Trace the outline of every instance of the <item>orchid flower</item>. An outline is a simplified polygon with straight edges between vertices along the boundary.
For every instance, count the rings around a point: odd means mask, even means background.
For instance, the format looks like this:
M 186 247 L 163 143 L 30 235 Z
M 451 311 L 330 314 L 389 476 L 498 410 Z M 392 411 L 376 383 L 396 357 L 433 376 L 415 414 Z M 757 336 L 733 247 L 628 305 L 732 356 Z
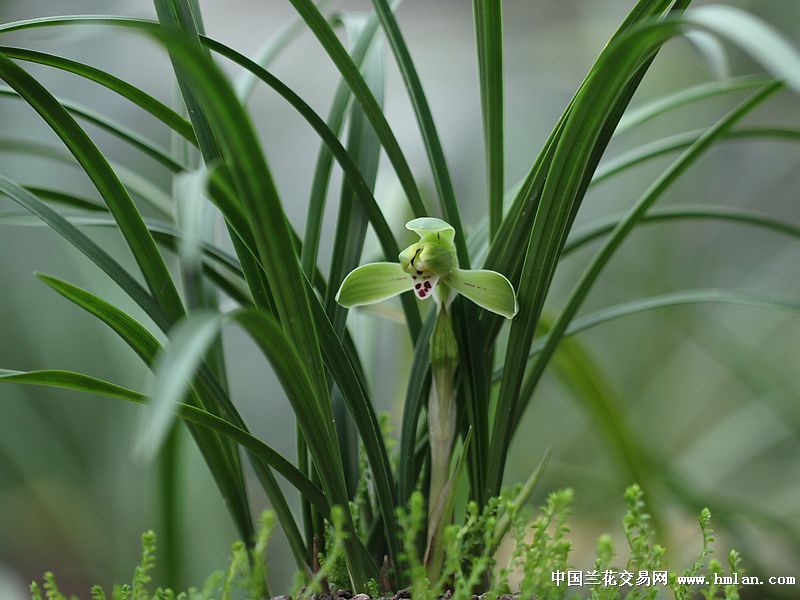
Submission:
M 499 273 L 489 270 L 467 270 L 459 268 L 454 242 L 455 230 L 451 225 L 437 218 L 423 217 L 407 222 L 406 228 L 416 233 L 420 239 L 400 253 L 398 263 L 386 262 L 370 263 L 357 268 L 346 276 L 335 298 L 340 305 L 348 308 L 376 303 L 413 290 L 418 299 L 423 300 L 433 297 L 446 308 L 452 301 L 457 292 L 485 309 L 510 319 L 515 316 L 518 308 L 514 289 L 506 277 Z

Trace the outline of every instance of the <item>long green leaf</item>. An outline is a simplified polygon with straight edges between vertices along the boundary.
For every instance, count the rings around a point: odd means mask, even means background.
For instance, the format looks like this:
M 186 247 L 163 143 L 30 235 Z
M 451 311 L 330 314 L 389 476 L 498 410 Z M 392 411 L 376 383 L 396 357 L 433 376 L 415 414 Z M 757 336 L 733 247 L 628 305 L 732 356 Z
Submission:
M 232 276 L 242 280 L 244 275 L 237 259 L 224 250 L 207 242 L 201 242 L 200 248 L 205 259 L 223 269 Z M 170 224 L 157 220 L 145 219 L 145 223 L 156 241 L 176 253 L 178 252 L 178 247 L 184 238 L 184 234 Z M 115 227 L 115 222 L 111 216 L 98 215 L 94 212 L 90 215 L 70 215 L 63 218 L 69 223 L 77 227 L 99 227 L 106 228 Z M 37 217 L 28 217 L 27 215 L 5 214 L 0 218 L 0 224 L 15 226 L 50 226 L 46 222 Z M 69 193 L 58 193 L 58 198 L 70 204 L 75 200 Z
M 756 294 L 715 289 L 700 289 L 674 292 L 642 299 L 638 299 L 596 311 L 588 315 L 575 319 L 567 330 L 567 335 L 575 335 L 598 325 L 623 317 L 659 308 L 702 303 L 717 303 L 800 311 L 800 302 L 793 299 L 787 299 L 765 296 Z M 534 349 L 544 349 L 544 340 L 537 341 Z
M 393 166 L 415 216 L 424 216 L 427 212 L 410 168 L 397 140 L 380 107 L 360 73 L 334 31 L 311 0 L 289 0 L 309 27 L 351 88 L 356 99 L 362 106 L 384 148 L 389 159 Z
M 164 30 L 181 36 L 185 43 L 195 51 L 210 57 L 207 50 L 202 45 L 200 41 L 200 35 L 204 33 L 202 20 L 198 4 L 192 1 L 170 0 L 153 0 L 160 25 Z M 199 103 L 194 90 L 185 76 L 181 67 L 172 55 L 172 51 L 168 48 L 175 71 L 177 81 L 181 96 L 194 130 L 200 151 L 207 166 L 221 158 L 221 151 L 210 124 Z
M 322 143 L 318 153 L 311 185 L 301 258 L 302 269 L 307 275 L 311 273 L 317 261 L 324 209 L 328 195 L 328 190 L 333 167 L 333 155 L 328 144 Z M 378 27 L 376 18 L 373 16 L 367 19 L 341 18 L 351 46 L 350 54 L 353 62 L 359 69 L 363 68 L 365 59 L 372 45 Z M 341 80 L 336 88 L 326 121 L 327 128 L 337 139 L 341 136 L 352 97 L 352 93 L 345 80 Z M 382 103 L 382 97 L 375 97 Z M 394 258 L 387 255 L 387 260 Z M 375 94 L 374 84 L 372 89 Z
M 712 205 L 676 205 L 672 206 L 655 208 L 641 217 L 639 224 L 678 220 L 701 220 L 706 219 L 727 221 L 765 228 L 775 232 L 800 239 L 800 226 L 784 220 L 746 209 Z M 625 215 L 614 215 L 588 223 L 579 229 L 575 230 L 572 236 L 565 245 L 562 256 L 567 256 L 594 241 L 613 231 Z
M 11 58 L 48 66 L 77 75 L 94 82 L 114 92 L 127 99 L 149 113 L 192 143 L 196 143 L 191 124 L 167 106 L 142 90 L 126 81 L 104 71 L 83 63 L 55 55 L 33 50 L 6 46 L 0 46 L 0 52 Z
M 763 20 L 754 15 L 737 8 L 719 5 L 708 5 L 686 12 L 681 18 L 689 27 L 698 28 L 730 41 L 743 50 L 758 62 L 769 72 L 800 95 L 800 53 L 795 45 L 789 41 Z
M 400 433 L 400 442 L 397 481 L 397 498 L 400 506 L 406 505 L 416 485 L 421 464 L 415 461 L 415 454 L 419 417 L 427 400 L 431 382 L 430 369 L 430 340 L 436 321 L 436 316 L 433 311 L 428 315 L 415 345 L 403 409 Z M 423 430 L 428 431 L 425 426 Z
M 165 217 L 172 214 L 172 204 L 170 196 L 158 186 L 138 173 L 110 160 L 110 165 L 128 191 L 137 198 L 142 200 Z M 0 151 L 18 154 L 27 154 L 48 160 L 58 161 L 71 167 L 81 168 L 67 149 L 28 139 L 16 138 L 0 138 Z M 108 207 L 104 205 L 103 209 L 108 212 Z
M 153 398 L 154 409 L 160 413 L 167 409 L 174 409 L 188 389 L 187 373 L 199 364 L 197 359 L 219 334 L 226 321 L 236 322 L 248 333 L 271 364 L 287 395 L 300 425 L 324 485 L 325 492 L 332 504 L 344 493 L 341 477 L 341 464 L 338 455 L 330 451 L 328 427 L 323 415 L 316 409 L 315 390 L 299 356 L 292 343 L 275 320 L 260 311 L 251 309 L 241 309 L 224 316 L 199 313 L 191 315 L 182 324 L 180 337 L 171 345 L 158 373 L 156 388 L 160 395 Z M 363 548 L 355 537 L 350 546 L 363 555 Z
M 303 31 L 303 20 L 297 17 L 286 23 L 266 40 L 256 51 L 252 58 L 253 62 L 267 69 L 278 57 Z M 251 71 L 245 69 L 237 75 L 234 83 L 236 94 L 242 104 L 246 104 L 256 85 L 257 79 Z M 322 0 L 316 4 L 321 8 L 327 4 L 327 0 Z
M 503 45 L 502 0 L 473 0 L 473 11 L 475 23 L 481 92 L 481 98 L 488 193 L 490 236 L 494 237 L 498 230 L 503 217 L 504 177 L 503 126 Z
M 400 558 L 399 537 L 396 520 L 395 486 L 392 475 L 388 453 L 380 424 L 372 404 L 369 400 L 365 384 L 356 371 L 351 355 L 339 340 L 333 326 L 329 322 L 322 306 L 316 298 L 312 296 L 313 310 L 316 328 L 320 337 L 324 361 L 341 393 L 356 427 L 361 437 L 374 482 L 375 492 L 384 525 L 389 558 L 399 578 L 402 574 L 397 567 Z
M 535 387 L 567 326 L 576 313 L 602 270 L 633 228 L 636 223 L 652 204 L 656 202 L 677 178 L 691 166 L 718 139 L 721 134 L 780 88 L 780 83 L 774 83 L 766 86 L 720 120 L 677 159 L 650 187 L 617 225 L 603 247 L 594 258 L 581 277 L 553 325 L 548 341 L 533 366 L 523 386 L 523 391 L 528 392 Z M 523 411 L 527 400 L 527 396 L 522 395 L 519 413 Z
M 325 299 L 325 310 L 330 317 L 338 337 L 343 337 L 348 310 L 336 302 L 335 296 L 345 277 L 359 265 L 367 231 L 368 217 L 362 206 L 357 204 L 351 187 L 344 181 L 341 190 L 334 242 L 329 272 L 327 293 Z M 357 105 L 352 105 L 350 112 L 348 134 L 348 151 L 373 191 L 377 177 L 380 154 L 380 144 L 374 133 L 370 128 L 362 109 Z M 365 68 L 365 78 L 369 83 L 375 97 L 382 103 L 384 82 L 383 65 L 383 53 L 379 45 L 375 45 Z M 305 252 L 308 240 L 304 240 L 304 251 Z
M 387 258 L 394 258 L 400 252 L 380 210 L 363 181 L 358 170 L 344 148 L 326 126 L 324 121 L 298 96 L 271 74 L 248 58 L 225 45 L 205 36 L 200 36 L 202 43 L 251 72 L 274 89 L 293 105 L 314 128 L 331 150 L 349 179 L 355 183 L 354 188 L 360 201 L 363 202 Z M 102 15 L 92 16 L 79 15 L 77 16 L 63 16 L 24 20 L 0 25 L 0 33 L 43 27 L 87 25 L 99 25 L 131 28 L 154 33 L 158 32 L 157 24 L 152 21 L 127 17 L 106 16 Z M 403 298 L 403 304 L 412 337 L 417 335 L 420 325 L 417 305 L 409 298 Z M 425 213 L 421 208 L 419 213 Z
M 696 130 L 677 134 L 643 145 L 621 154 L 600 165 L 592 178 L 592 185 L 599 183 L 630 168 L 655 158 L 687 148 L 702 135 L 703 130 Z M 768 127 L 746 126 L 726 132 L 722 137 L 727 140 L 773 139 L 779 141 L 800 142 L 800 129 L 788 127 Z
M 614 135 L 620 134 L 673 110 L 700 101 L 718 96 L 757 88 L 765 84 L 768 80 L 760 75 L 745 75 L 724 80 L 707 82 L 681 90 L 665 96 L 654 99 L 630 109 L 620 121 Z
M 331 320 L 336 336 L 341 340 L 344 336 L 348 311 L 336 302 L 335 295 L 346 275 L 359 264 L 369 224 L 369 218 L 346 180 L 341 185 L 339 206 L 324 305 L 325 311 Z M 351 105 L 346 148 L 373 191 L 377 175 L 381 149 L 380 144 L 358 104 Z M 349 494 L 354 497 L 361 476 L 359 468 L 359 447 L 356 430 L 351 417 L 347 414 L 343 396 L 335 387 L 332 396 L 337 432 L 341 447 Z M 364 66 L 364 77 L 379 103 L 383 104 L 384 72 L 383 66 L 384 58 L 382 43 L 373 45 Z M 307 252 L 310 243 L 308 230 L 303 243 L 301 258 L 304 272 L 308 275 L 310 271 Z M 359 31 L 352 19 L 345 21 L 350 37 L 357 40 Z M 394 543 L 391 548 L 391 562 L 396 561 Z M 327 149 L 323 147 L 322 152 L 327 155 L 329 164 L 332 158 Z M 309 219 L 313 207 L 309 205 Z M 322 190 L 324 196 L 328 190 Z
M 412 105 L 431 168 L 444 217 L 456 230 L 455 241 L 459 260 L 462 268 L 470 268 L 470 260 L 467 250 L 460 215 L 456 201 L 455 193 L 444 152 L 421 81 L 388 0 L 372 0 L 374 8 L 394 55 Z
M 85 290 L 56 278 L 40 274 L 39 278 L 59 294 L 105 323 L 139 356 L 146 365 L 152 366 L 161 347 L 157 339 L 144 327 L 129 315 Z M 243 482 L 238 477 L 238 457 L 225 450 L 229 447 L 219 445 L 219 440 L 202 431 L 191 430 L 198 441 L 198 445 L 206 460 L 223 496 L 227 501 L 240 532 L 243 535 L 252 528 L 246 497 L 241 488 Z
M 90 211 L 96 213 L 107 213 L 107 207 L 104 205 L 94 200 L 64 191 L 64 190 L 34 185 L 24 185 L 21 187 L 37 197 L 69 207 L 85 211 Z
M 800 303 L 792 299 L 778 298 L 748 293 L 716 289 L 698 289 L 696 290 L 683 290 L 634 300 L 604 308 L 573 320 L 565 332 L 563 337 L 571 337 L 598 326 L 621 318 L 656 309 L 695 304 L 727 304 L 787 310 L 800 312 Z M 528 357 L 533 358 L 541 352 L 547 343 L 549 333 L 536 340 Z M 502 369 L 496 369 L 492 379 L 497 383 L 502 378 Z
M 282 327 L 304 360 L 298 363 L 299 370 L 308 374 L 314 393 L 302 395 L 303 401 L 310 404 L 303 409 L 316 414 L 316 419 L 322 429 L 314 432 L 315 457 L 322 481 L 332 503 L 347 506 L 347 498 L 339 451 L 332 425 L 332 414 L 327 387 L 327 383 L 309 299 L 284 213 L 262 151 L 251 124 L 225 77 L 209 59 L 185 44 L 173 39 L 169 41 L 172 56 L 193 87 L 231 170 L 256 239 L 256 246 L 272 290 Z M 355 537 L 346 542 L 350 550 L 348 562 L 355 587 L 362 590 L 375 567 L 367 563 Z M 353 533 L 352 515 L 347 511 L 347 529 Z M 304 430 L 310 450 L 312 445 Z
M 56 97 L 56 99 L 69 113 L 113 134 L 157 161 L 173 172 L 184 170 L 185 166 L 175 161 L 166 151 L 138 133 L 126 127 L 107 116 L 99 112 L 71 101 Z M 0 97 L 23 99 L 16 91 L 6 88 L 0 88 Z
M 169 317 L 174 320 L 183 315 L 183 306 L 170 274 L 152 238 L 143 223 L 140 215 L 127 192 L 99 150 L 71 116 L 45 88 L 7 57 L 0 55 L 0 76 L 26 100 L 40 115 L 60 138 L 82 166 L 113 214 L 149 287 L 151 293 Z
M 41 220 L 79 250 L 102 270 L 130 296 L 132 300 L 138 304 L 159 327 L 166 331 L 170 325 L 170 320 L 144 288 L 115 260 L 98 245 L 90 239 L 67 220 L 33 195 L 6 177 L 0 175 L 0 191 Z
M 200 408 L 180 402 L 177 407 L 177 415 L 188 422 L 206 428 L 222 435 L 246 449 L 284 476 L 295 488 L 310 499 L 318 510 L 327 516 L 330 511 L 330 505 L 321 490 L 298 470 L 277 451 L 242 429 Z M 79 373 L 57 370 L 45 370 L 26 372 L 0 370 L 0 382 L 54 387 L 120 399 L 139 404 L 146 404 L 149 400 L 145 395 L 109 382 Z
M 633 73 L 651 61 L 654 54 L 665 41 L 682 31 L 681 26 L 696 27 L 714 31 L 714 19 L 683 18 L 641 25 L 626 32 L 607 46 L 586 82 L 574 100 L 555 151 L 540 200 L 523 270 L 519 295 L 522 316 L 512 326 L 507 352 L 508 356 L 526 356 L 563 243 L 588 185 L 585 176 L 591 174 L 591 164 L 600 157 L 595 153 L 595 143 L 602 135 L 607 111 L 612 110 L 619 98 L 618 94 Z M 489 465 L 492 480 L 488 490 L 496 492 L 500 484 L 516 402 L 522 383 L 522 364 L 515 361 L 506 364 L 508 368 L 501 387 L 493 437 L 496 442 Z M 746 36 L 746 30 L 720 25 L 722 33 L 741 43 L 763 64 L 793 84 L 800 79 L 800 59 L 778 62 L 766 54 L 772 45 L 782 53 L 788 45 L 773 34 L 757 47 L 750 41 L 737 39 Z M 702 14 L 709 15 L 708 8 Z M 762 36 L 764 32 L 755 27 Z

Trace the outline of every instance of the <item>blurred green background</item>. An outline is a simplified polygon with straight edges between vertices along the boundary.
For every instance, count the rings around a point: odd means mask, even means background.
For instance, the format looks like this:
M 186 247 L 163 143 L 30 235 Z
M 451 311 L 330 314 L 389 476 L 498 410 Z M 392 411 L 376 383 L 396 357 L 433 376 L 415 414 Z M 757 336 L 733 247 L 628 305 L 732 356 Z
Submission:
M 605 325 L 579 336 L 629 427 L 679 478 L 671 487 L 654 472 L 646 492 L 664 523 L 673 566 L 687 565 L 700 549 L 695 517 L 702 503 L 727 518 L 715 521 L 722 556 L 732 544 L 742 551 L 751 573 L 800 576 L 800 320 L 795 313 L 708 304 L 658 310 Z M 85 595 L 90 584 L 126 580 L 138 558 L 140 532 L 159 527 L 159 485 L 154 467 L 137 461 L 132 450 L 142 411 L 118 402 L 43 389 L 3 385 L 0 394 L 0 599 L 24 598 L 28 582 L 47 568 L 55 571 L 65 590 Z M 0 369 L 72 368 L 142 390 L 149 378 L 136 356 L 102 325 L 52 293 L 32 276 L 33 270 L 55 274 L 127 307 L 123 294 L 80 255 L 44 227 L 0 227 Z M 680 289 L 716 287 L 790 298 L 800 297 L 800 251 L 795 240 L 740 225 L 706 221 L 643 225 L 623 246 L 582 309 L 588 311 L 631 299 Z M 506 0 L 505 11 L 507 182 L 523 177 L 546 136 L 604 44 L 632 5 L 631 0 Z M 632 482 L 586 409 L 585 390 L 565 384 L 552 368 L 527 413 L 509 460 L 508 484 L 526 478 L 550 445 L 554 456 L 533 499 L 538 506 L 548 491 L 566 486 L 576 489 L 574 565 L 589 569 L 596 536 L 604 531 L 621 538 L 622 492 Z M 465 225 L 476 225 L 485 212 L 483 153 L 472 17 L 468 0 L 405 1 L 397 12 L 429 96 L 453 174 Z M 751 208 L 798 223 L 799 148 L 780 142 L 733 141 L 716 147 L 669 191 L 662 204 L 709 203 Z M 31 47 L 82 60 L 126 78 L 168 103 L 175 91 L 168 59 L 149 40 L 118 30 L 85 27 L 4 34 L 3 44 Z M 211 569 L 223 566 L 235 534 L 221 500 L 189 436 L 182 436 L 180 488 L 184 557 L 179 583 L 199 583 Z M 259 87 L 249 103 L 290 219 L 302 230 L 318 140 L 292 109 L 268 90 Z M 294 417 L 272 373 L 237 330 L 224 336 L 233 397 L 254 433 L 293 457 Z M 20 182 L 46 185 L 94 196 L 89 182 L 76 168 L 14 152 L 14 140 L 33 140 L 57 146 L 59 141 L 23 102 L 1 99 L 0 172 Z M 350 319 L 373 383 L 373 398 L 398 421 L 409 352 L 400 326 L 367 313 Z M 200 1 L 208 34 L 249 54 L 293 15 L 289 2 L 244 0 Z M 277 61 L 273 70 L 324 116 L 338 80 L 335 69 L 311 35 L 303 33 Z M 26 65 L 52 91 L 109 114 L 168 148 L 169 135 L 150 118 L 111 93 L 69 75 Z M 687 40 L 671 42 L 657 58 L 633 104 L 715 77 Z M 665 157 L 592 188 L 578 217 L 578 225 L 627 208 L 670 160 Z M 736 100 L 730 95 L 671 113 L 613 141 L 608 157 L 651 140 L 712 124 Z M 106 13 L 154 17 L 149 1 L 5 0 L 0 5 L 0 22 L 67 13 Z M 421 182 L 430 180 L 422 144 L 395 65 L 388 60 L 386 112 Z M 170 191 L 169 174 L 140 154 L 87 124 L 91 136 L 113 160 L 147 175 L 152 184 Z M 794 0 L 727 1 L 763 17 L 794 41 L 800 40 L 800 4 Z M 785 92 L 751 115 L 750 123 L 798 125 L 800 101 Z M 548 301 L 556 311 L 592 253 L 585 249 L 564 261 Z M 405 221 L 390 168 L 379 174 L 377 196 L 397 232 Z M 292 582 L 293 566 L 283 538 L 277 534 L 270 548 L 273 588 L 284 589 Z M 334 179 L 319 264 L 327 268 L 340 179 Z M 131 264 L 116 233 L 92 231 L 91 236 Z M 756 72 L 758 67 L 729 47 L 733 73 Z M 367 11 L 369 0 L 346 0 L 328 6 L 348 11 Z M 0 198 L 0 215 L 18 212 L 10 200 Z M 266 506 L 253 485 L 254 512 Z M 681 500 L 675 489 L 688 490 L 693 498 Z M 797 588 L 771 591 L 797 597 Z

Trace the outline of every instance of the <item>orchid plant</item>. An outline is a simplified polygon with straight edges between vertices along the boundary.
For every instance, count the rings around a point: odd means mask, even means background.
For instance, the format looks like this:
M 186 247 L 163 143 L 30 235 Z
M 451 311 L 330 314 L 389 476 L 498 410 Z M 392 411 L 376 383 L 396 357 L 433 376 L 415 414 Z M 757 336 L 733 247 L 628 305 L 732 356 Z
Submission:
M 713 301 L 799 309 L 795 301 L 701 289 L 642 299 L 574 318 L 615 252 L 671 185 L 744 117 L 785 87 L 800 91 L 800 57 L 795 47 L 766 25 L 733 8 L 708 6 L 687 10 L 690 0 L 638 0 L 607 44 L 553 127 L 523 180 L 511 187 L 505 179 L 503 96 L 503 17 L 501 0 L 473 0 L 486 170 L 486 219 L 472 225 L 469 245 L 445 154 L 423 87 L 390 0 L 372 0 L 374 10 L 364 20 L 326 14 L 314 0 L 288 0 L 299 15 L 293 30 L 310 30 L 342 76 L 326 119 L 269 69 L 269 63 L 293 36 L 284 32 L 253 59 L 205 34 L 197 0 L 154 0 L 158 20 L 89 15 L 35 18 L 0 25 L 0 35 L 39 28 L 114 27 L 137 32 L 159 43 L 174 70 L 179 96 L 173 109 L 130 82 L 96 67 L 34 49 L 0 46 L 0 77 L 8 86 L 0 95 L 24 100 L 43 120 L 65 148 L 19 146 L 18 152 L 62 159 L 83 171 L 94 186 L 95 197 L 19 182 L 0 173 L 0 191 L 80 251 L 126 294 L 119 305 L 58 277 L 38 275 L 45 285 L 113 330 L 157 376 L 150 395 L 77 372 L 0 370 L 0 382 L 61 387 L 151 406 L 141 440 L 144 456 L 157 457 L 169 491 L 180 479 L 181 463 L 168 440 L 177 418 L 185 423 L 210 471 L 242 541 L 255 538 L 247 459 L 276 517 L 304 582 L 320 578 L 320 555 L 341 557 L 349 589 L 360 593 L 379 582 L 383 593 L 410 586 L 408 547 L 424 550 L 431 579 L 441 571 L 443 527 L 451 521 L 456 483 L 479 513 L 502 498 L 509 448 L 544 373 L 565 338 L 588 327 L 654 307 Z M 400 295 L 405 327 L 414 347 L 395 457 L 371 398 L 370 381 L 347 321 L 348 308 L 379 302 Z M 293 107 L 321 139 L 303 232 L 294 230 L 262 144 L 246 105 L 255 82 L 270 88 Z M 622 118 L 661 46 L 688 33 L 736 42 L 771 73 L 677 91 L 644 106 L 624 124 Z M 287 457 L 251 431 L 229 383 L 220 330 L 231 323 L 243 328 L 275 373 L 285 394 L 258 396 L 259 405 L 278 411 L 285 395 L 296 421 L 297 455 Z M 697 500 L 679 491 L 667 460 L 632 428 L 616 399 L 600 398 L 586 404 L 623 477 L 647 487 L 674 490 L 675 500 L 695 509 Z M 689 103 L 748 90 L 752 93 L 705 130 L 634 150 L 601 173 L 598 166 L 613 136 L 625 129 Z M 409 94 L 433 176 L 441 219 L 434 218 L 382 106 L 384 87 L 381 36 L 388 43 Z M 58 97 L 39 81 L 39 65 L 90 80 L 150 113 L 173 137 L 170 151 L 107 116 Z M 594 182 L 675 150 L 683 151 L 623 216 L 591 224 L 583 235 L 572 234 L 575 219 Z M 78 121 L 88 120 L 153 159 L 171 176 L 171 192 L 109 160 Z M 373 193 L 384 155 L 415 218 L 406 225 L 420 239 L 402 251 Z M 562 255 L 600 238 L 605 240 L 554 319 L 543 312 Z M 714 206 L 674 208 L 658 218 L 727 219 L 796 236 L 797 226 L 763 215 Z M 329 269 L 318 268 L 321 230 L 334 159 L 344 174 Z M 401 530 L 398 513 L 427 485 L 427 542 Z M 120 261 L 81 230 L 85 224 L 119 230 L 137 264 Z M 511 524 L 490 514 L 479 539 L 466 544 L 474 556 L 492 556 Z M 165 547 L 178 549 L 174 524 L 180 496 L 164 491 Z M 359 265 L 370 227 L 387 262 Z M 541 472 L 541 464 L 512 499 L 517 507 L 528 500 Z M 235 85 L 212 58 L 214 52 L 243 69 Z M 770 128 L 749 131 L 746 137 L 775 136 L 795 141 L 797 132 Z M 595 366 L 583 353 L 571 353 L 573 373 L 582 374 Z M 225 228 L 206 227 L 208 215 L 220 216 Z M 489 583 L 470 579 L 469 590 L 485 590 Z M 173 566 L 182 562 L 176 549 L 166 559 Z M 18 63 L 36 63 L 35 76 Z M 188 176 L 204 185 L 181 186 Z M 433 297 L 436 311 L 420 310 Z

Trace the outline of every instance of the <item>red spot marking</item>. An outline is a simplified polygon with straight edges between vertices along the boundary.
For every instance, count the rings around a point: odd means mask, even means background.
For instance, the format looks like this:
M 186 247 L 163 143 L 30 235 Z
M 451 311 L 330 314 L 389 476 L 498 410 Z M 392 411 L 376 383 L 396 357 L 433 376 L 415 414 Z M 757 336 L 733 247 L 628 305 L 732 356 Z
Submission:
M 426 291 L 424 290 L 420 290 L 419 292 L 419 296 L 423 298 L 426 296 Z
M 425 285 L 424 283 L 425 289 L 429 290 L 431 289 L 431 285 L 429 281 L 425 281 Z
M 420 289 L 420 288 L 422 284 L 418 283 L 415 286 L 416 289 Z

